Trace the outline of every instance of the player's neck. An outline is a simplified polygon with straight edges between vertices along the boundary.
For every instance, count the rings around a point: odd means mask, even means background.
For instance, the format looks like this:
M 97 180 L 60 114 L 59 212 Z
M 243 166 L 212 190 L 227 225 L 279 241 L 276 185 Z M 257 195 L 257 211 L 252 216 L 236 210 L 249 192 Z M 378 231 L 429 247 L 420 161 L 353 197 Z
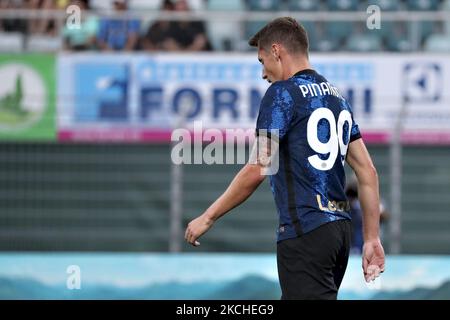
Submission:
M 283 73 L 283 80 L 286 80 L 290 78 L 300 71 L 308 69 L 311 69 L 311 65 L 307 59 L 303 58 L 303 59 L 293 61 L 290 63 L 285 64 L 285 67 Z

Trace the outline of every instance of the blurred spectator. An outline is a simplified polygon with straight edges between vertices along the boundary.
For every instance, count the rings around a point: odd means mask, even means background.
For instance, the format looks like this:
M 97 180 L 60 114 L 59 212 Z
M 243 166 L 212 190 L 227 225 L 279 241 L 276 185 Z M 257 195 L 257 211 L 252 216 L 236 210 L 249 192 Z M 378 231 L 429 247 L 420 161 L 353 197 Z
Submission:
M 55 0 L 56 2 L 56 7 L 59 9 L 63 9 L 65 10 L 71 1 L 72 0 Z M 88 4 L 89 0 L 85 0 L 86 4 Z
M 135 19 L 122 19 L 113 18 L 109 19 L 104 19 L 100 21 L 99 31 L 97 37 L 97 42 L 100 49 L 108 51 L 111 50 L 118 50 L 116 51 L 124 50 L 126 51 L 135 50 L 139 36 L 140 26 L 140 21 Z M 128 8 L 128 0 L 114 0 L 113 3 L 115 11 L 120 14 L 125 15 Z
M 311 51 L 329 52 L 338 50 L 339 43 L 335 37 L 331 36 L 327 33 L 326 26 L 324 25 L 327 23 L 319 22 L 314 25 L 313 31 L 316 35 L 310 38 Z M 308 35 L 312 34 L 308 30 Z
M 450 0 L 444 0 L 444 1 L 442 4 L 442 11 L 444 11 L 447 16 L 450 16 Z M 444 25 L 445 33 L 450 36 L 450 20 L 446 20 L 445 22 L 444 20 Z
M 151 25 L 142 40 L 142 45 L 145 50 L 165 50 L 164 41 L 169 38 L 171 33 L 170 31 L 172 24 L 170 21 L 164 20 L 158 20 Z M 168 12 L 173 11 L 175 6 L 171 0 L 165 0 L 162 5 L 161 11 Z
M 48 35 L 52 36 L 56 36 L 57 32 L 56 27 L 56 23 L 55 19 L 49 18 L 37 18 L 35 19 L 30 19 L 28 26 L 28 32 L 34 34 Z M 28 8 L 35 10 L 54 10 L 58 9 L 57 3 L 53 0 L 28 0 Z
M 352 177 L 347 184 L 346 189 L 346 195 L 350 204 L 350 211 L 352 222 L 352 234 L 351 253 L 356 254 L 361 254 L 362 252 L 364 242 L 363 233 L 363 214 L 361 206 L 358 197 L 358 189 L 356 177 Z M 382 200 L 380 198 L 380 237 L 382 241 L 384 236 L 383 227 L 385 223 L 389 216 L 388 212 L 386 210 Z
M 8 19 L 0 20 L 0 31 L 11 32 L 18 32 L 25 33 L 27 30 L 27 23 L 25 19 L 19 19 Z M 0 0 L 0 10 L 9 9 L 22 9 L 25 5 L 24 0 Z
M 98 30 L 98 22 L 97 18 L 93 16 L 85 17 L 84 11 L 89 10 L 88 1 L 86 0 L 72 0 L 69 5 L 77 5 L 81 10 L 81 24 L 80 28 L 74 28 L 71 26 L 66 25 L 62 33 L 64 40 L 64 46 L 66 50 L 72 50 L 76 51 L 81 50 L 86 50 L 94 48 L 97 30 Z
M 381 36 L 376 32 L 371 32 L 367 28 L 365 23 L 361 22 L 357 22 L 353 24 L 353 32 L 347 38 L 346 48 L 350 51 L 363 52 L 368 52 L 381 51 L 382 47 Z
M 413 50 L 412 44 L 408 35 L 406 24 L 402 22 L 396 22 L 390 30 L 389 34 L 386 35 L 386 48 L 391 51 L 397 51 L 405 52 Z
M 445 28 L 444 24 L 441 22 L 436 22 L 433 27 L 433 33 L 429 35 L 427 39 L 425 39 L 424 43 L 424 47 L 425 51 L 434 52 L 450 52 L 450 34 L 447 34 Z
M 212 48 L 210 43 L 207 37 L 204 23 L 201 21 L 175 21 L 170 23 L 169 30 L 167 34 L 167 38 L 162 42 L 162 49 L 169 51 L 210 51 Z M 178 12 L 185 12 L 190 11 L 186 0 L 178 0 L 174 2 L 174 10 Z

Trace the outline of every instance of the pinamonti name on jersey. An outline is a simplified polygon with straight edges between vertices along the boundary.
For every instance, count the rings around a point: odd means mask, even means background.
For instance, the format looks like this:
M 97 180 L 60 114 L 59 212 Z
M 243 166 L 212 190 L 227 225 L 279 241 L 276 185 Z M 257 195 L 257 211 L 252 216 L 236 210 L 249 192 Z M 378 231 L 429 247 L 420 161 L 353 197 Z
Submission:
M 256 126 L 257 131 L 269 131 L 276 130 L 279 134 L 279 171 L 270 177 L 270 184 L 279 216 L 279 225 L 277 229 L 277 241 L 300 236 L 328 222 L 343 219 L 350 219 L 350 207 L 344 191 L 345 185 L 345 176 L 344 165 L 349 143 L 361 137 L 358 125 L 355 123 L 350 105 L 324 77 L 309 68 L 299 72 L 287 80 L 274 82 L 268 89 L 262 100 Z

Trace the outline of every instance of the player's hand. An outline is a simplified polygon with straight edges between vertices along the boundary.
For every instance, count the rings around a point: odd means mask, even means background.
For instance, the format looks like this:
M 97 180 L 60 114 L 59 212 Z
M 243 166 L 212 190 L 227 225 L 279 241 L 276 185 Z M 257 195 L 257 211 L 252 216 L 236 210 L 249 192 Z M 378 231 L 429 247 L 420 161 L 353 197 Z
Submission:
M 203 214 L 190 222 L 187 227 L 186 229 L 185 236 L 185 240 L 189 243 L 194 246 L 199 246 L 201 242 L 197 241 L 197 239 L 209 230 L 213 224 L 213 220 L 210 219 Z
M 363 271 L 366 282 L 374 281 L 380 274 L 380 273 L 384 272 L 385 266 L 385 257 L 384 250 L 382 246 L 379 238 L 372 240 L 364 242 L 363 251 L 362 263 Z

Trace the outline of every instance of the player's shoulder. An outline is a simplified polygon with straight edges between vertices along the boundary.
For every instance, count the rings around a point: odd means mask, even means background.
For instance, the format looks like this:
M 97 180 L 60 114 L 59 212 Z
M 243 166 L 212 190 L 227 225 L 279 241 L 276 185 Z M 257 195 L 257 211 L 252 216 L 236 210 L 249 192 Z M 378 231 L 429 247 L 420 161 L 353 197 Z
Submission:
M 283 80 L 277 81 L 271 84 L 269 88 L 267 89 L 266 94 L 276 97 L 275 96 L 281 97 L 279 96 L 284 96 L 288 95 L 292 97 L 293 96 L 293 92 L 295 89 L 295 84 L 289 79 L 287 80 Z
M 275 91 L 286 90 L 288 85 L 289 85 L 289 79 L 287 80 L 282 80 L 274 82 L 269 86 L 268 91 Z

